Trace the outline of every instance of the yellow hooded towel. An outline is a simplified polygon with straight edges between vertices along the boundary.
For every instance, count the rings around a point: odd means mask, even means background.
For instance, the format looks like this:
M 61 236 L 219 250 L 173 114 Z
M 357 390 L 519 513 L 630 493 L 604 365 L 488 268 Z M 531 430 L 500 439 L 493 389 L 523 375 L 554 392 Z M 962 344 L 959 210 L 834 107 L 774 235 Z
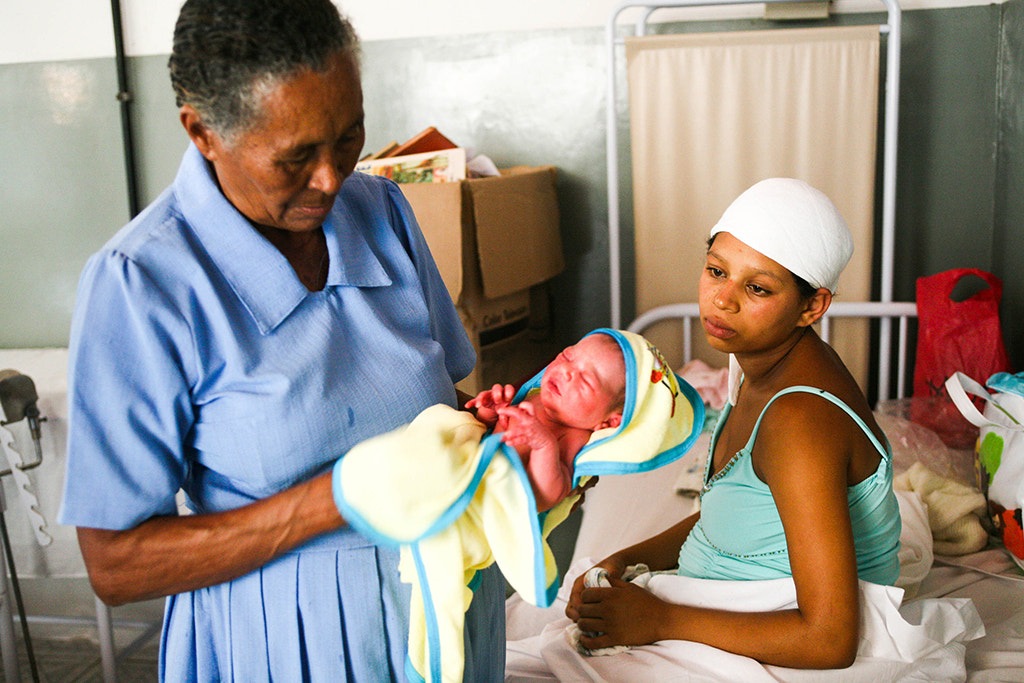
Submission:
M 572 495 L 547 512 L 539 514 L 527 474 L 515 450 L 501 443 L 501 434 L 490 434 L 470 413 L 435 404 L 421 413 L 411 424 L 360 443 L 338 461 L 333 472 L 333 491 L 339 511 L 352 526 L 380 544 L 401 546 L 401 579 L 412 584 L 407 675 L 411 681 L 462 681 L 464 615 L 472 599 L 477 572 L 496 561 L 511 586 L 529 603 L 543 607 L 552 604 L 559 585 L 557 566 L 546 539 L 553 528 L 565 520 L 579 496 Z M 621 425 L 596 432 L 575 458 L 573 485 L 590 476 L 648 471 L 673 461 L 687 452 L 703 429 L 704 404 L 695 390 L 672 372 L 656 348 L 638 334 L 601 328 L 592 332 L 611 335 L 622 349 L 626 367 L 626 396 Z M 515 404 L 539 387 L 543 371 L 518 390 Z

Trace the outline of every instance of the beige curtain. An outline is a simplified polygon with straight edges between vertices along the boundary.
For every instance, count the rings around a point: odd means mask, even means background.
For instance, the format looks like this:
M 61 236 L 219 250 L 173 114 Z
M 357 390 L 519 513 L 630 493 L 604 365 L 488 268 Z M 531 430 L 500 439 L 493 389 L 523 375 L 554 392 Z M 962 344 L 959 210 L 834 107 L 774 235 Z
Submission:
M 750 185 L 769 176 L 802 178 L 831 196 L 855 235 L 855 253 L 840 282 L 837 295 L 839 301 L 867 301 L 870 296 L 879 69 L 879 31 L 877 26 L 652 36 L 626 39 L 630 110 L 635 213 L 637 313 L 668 303 L 694 301 L 708 232 L 731 201 Z M 832 343 L 865 386 L 868 339 L 866 323 L 841 321 L 832 325 Z M 648 334 L 678 368 L 682 345 L 682 325 L 662 323 Z M 725 359 L 705 345 L 702 331 L 695 329 L 695 355 L 715 365 L 724 366 Z

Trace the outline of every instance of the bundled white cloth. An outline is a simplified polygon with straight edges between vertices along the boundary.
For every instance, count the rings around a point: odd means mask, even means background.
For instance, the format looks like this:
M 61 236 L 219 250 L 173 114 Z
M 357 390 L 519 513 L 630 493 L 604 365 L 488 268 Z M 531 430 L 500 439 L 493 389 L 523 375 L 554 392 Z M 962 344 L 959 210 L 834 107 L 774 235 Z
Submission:
M 566 634 L 574 623 L 549 611 L 550 621 L 538 635 L 509 643 L 507 652 L 506 683 L 545 680 L 618 682 L 649 681 L 704 681 L 748 683 L 763 681 L 832 681 L 876 683 L 880 681 L 912 680 L 937 682 L 966 680 L 965 642 L 984 636 L 984 627 L 972 602 L 967 599 L 934 599 L 913 601 L 901 607 L 902 589 L 860 582 L 860 619 L 861 641 L 855 663 L 847 669 L 826 671 L 792 669 L 761 664 L 755 660 L 698 643 L 672 640 L 633 648 L 612 656 L 588 657 L 577 651 Z M 788 609 L 796 606 L 795 586 L 791 578 L 762 581 L 715 581 L 661 574 L 651 576 L 646 587 L 660 598 L 674 603 L 739 611 L 762 611 Z M 563 610 L 575 577 L 594 564 L 587 557 L 571 566 L 556 602 Z
M 900 572 L 895 585 L 905 591 L 904 600 L 912 599 L 918 595 L 921 584 L 932 568 L 934 557 L 933 540 L 927 516 L 927 508 L 919 495 L 913 491 L 894 490 L 899 507 L 901 520 L 901 529 L 899 554 Z
M 941 555 L 963 555 L 979 551 L 988 544 L 988 534 L 980 522 L 987 509 L 985 497 L 976 488 L 969 487 L 936 474 L 920 463 L 914 463 L 909 469 L 894 478 L 894 489 L 917 492 L 927 507 L 929 524 L 934 541 L 934 552 Z

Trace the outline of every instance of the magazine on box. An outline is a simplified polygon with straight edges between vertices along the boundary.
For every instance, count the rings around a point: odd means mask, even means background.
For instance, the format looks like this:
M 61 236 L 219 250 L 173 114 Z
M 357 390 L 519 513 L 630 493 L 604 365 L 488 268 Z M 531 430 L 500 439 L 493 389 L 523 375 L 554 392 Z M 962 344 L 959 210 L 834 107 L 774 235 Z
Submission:
M 466 179 L 466 156 L 464 148 L 453 148 L 416 154 L 361 161 L 356 166 L 355 170 L 367 174 L 384 176 L 398 183 L 423 183 L 456 182 Z

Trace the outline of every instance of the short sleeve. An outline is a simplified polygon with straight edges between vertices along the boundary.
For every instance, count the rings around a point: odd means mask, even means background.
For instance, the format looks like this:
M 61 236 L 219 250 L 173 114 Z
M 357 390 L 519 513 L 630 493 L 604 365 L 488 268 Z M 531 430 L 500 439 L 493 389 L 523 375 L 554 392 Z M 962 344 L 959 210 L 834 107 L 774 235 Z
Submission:
M 130 528 L 155 515 L 167 515 L 176 513 L 175 496 L 187 472 L 182 447 L 192 422 L 186 367 L 191 336 L 184 320 L 153 279 L 141 267 L 121 254 L 105 250 L 91 258 L 81 276 L 69 347 L 68 460 L 60 520 L 62 524 L 118 530 Z
M 476 354 L 463 326 L 410 205 L 397 185 L 389 180 L 386 184 L 391 206 L 393 223 L 414 264 L 422 287 L 430 318 L 431 335 L 446 351 L 445 366 L 453 382 L 457 382 L 470 374 L 476 364 Z

